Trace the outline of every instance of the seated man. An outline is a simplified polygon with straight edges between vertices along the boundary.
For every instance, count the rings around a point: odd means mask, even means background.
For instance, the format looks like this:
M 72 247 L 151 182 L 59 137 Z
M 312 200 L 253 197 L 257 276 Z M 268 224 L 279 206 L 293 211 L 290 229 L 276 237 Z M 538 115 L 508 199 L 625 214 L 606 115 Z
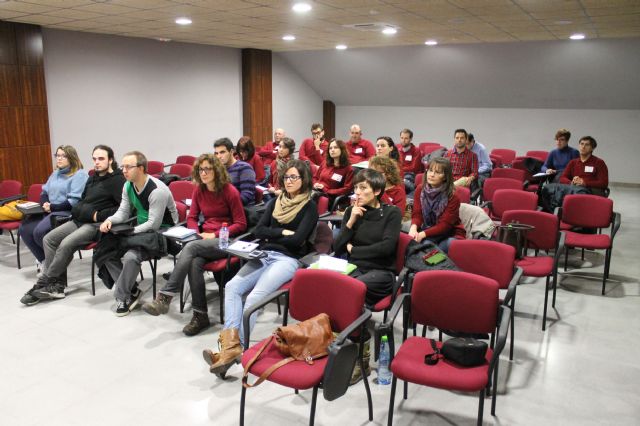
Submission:
M 278 128 L 274 130 L 274 136 L 273 140 L 265 143 L 257 152 L 263 161 L 264 166 L 268 166 L 275 159 L 280 141 L 286 136 L 284 129 Z
M 551 151 L 541 169 L 541 172 L 545 172 L 549 175 L 554 175 L 552 180 L 555 182 L 559 182 L 565 168 L 569 162 L 579 156 L 579 152 L 574 148 L 567 145 L 572 134 L 566 129 L 559 129 L 555 136 L 557 148 Z
M 349 153 L 349 161 L 352 166 L 363 161 L 367 161 L 372 157 L 376 155 L 376 151 L 372 143 L 368 140 L 362 138 L 362 132 L 360 126 L 357 124 L 353 124 L 350 129 L 350 139 L 347 145 Z
M 604 161 L 592 154 L 597 145 L 596 140 L 590 136 L 583 136 L 579 142 L 579 157 L 570 161 L 567 165 L 560 179 L 561 183 L 579 186 L 587 188 L 592 194 L 599 195 L 605 195 L 605 191 L 608 187 L 608 169 Z
M 168 187 L 158 179 L 147 174 L 147 158 L 140 151 L 133 151 L 126 154 L 123 159 L 121 168 L 127 181 L 124 185 L 122 192 L 122 200 L 116 213 L 106 219 L 100 226 L 100 231 L 107 234 L 114 224 L 120 224 L 135 216 L 138 224 L 133 228 L 133 235 L 158 230 L 163 226 L 168 227 L 178 222 L 178 215 L 172 195 Z M 109 258 L 104 265 L 109 275 L 115 282 L 116 316 L 128 315 L 130 311 L 137 306 L 141 293 L 135 280 L 140 268 L 140 263 L 149 258 L 146 252 L 140 248 L 130 248 L 121 259 Z
M 256 174 L 251 165 L 243 161 L 237 160 L 234 156 L 234 146 L 230 139 L 226 138 L 222 138 L 214 141 L 214 150 L 217 157 L 226 168 L 232 183 L 240 193 L 242 201 L 244 206 L 255 204 L 256 178 Z
M 99 234 L 97 224 L 115 212 L 120 204 L 123 186 L 125 181 L 122 171 L 117 166 L 113 151 L 109 146 L 99 145 L 94 148 L 92 155 L 95 173 L 89 177 L 86 183 L 80 200 L 72 209 L 72 219 L 49 232 L 43 239 L 45 256 L 42 273 L 33 288 L 22 297 L 21 302 L 27 305 L 33 305 L 44 299 L 61 299 L 65 297 L 64 290 L 67 286 L 66 271 L 76 251 L 97 240 Z
M 477 155 L 466 147 L 468 132 L 464 129 L 457 129 L 454 133 L 454 139 L 455 145 L 451 150 L 447 151 L 444 157 L 449 159 L 452 166 L 454 181 L 454 185 L 459 186 L 471 187 L 472 183 L 478 178 L 478 159 Z
M 311 125 L 312 138 L 304 139 L 299 150 L 299 159 L 308 161 L 320 167 L 323 164 L 324 158 L 330 142 L 324 138 L 324 131 L 322 125 L 319 123 L 315 123 Z
M 405 128 L 400 133 L 401 146 L 400 147 L 399 160 L 403 177 L 406 193 L 411 194 L 415 188 L 415 178 L 417 174 L 423 171 L 423 166 L 421 160 L 421 156 L 419 148 L 412 144 L 413 132 L 409 129 Z
M 473 134 L 469 133 L 467 139 L 466 148 L 476 154 L 478 158 L 478 178 L 477 183 L 478 187 L 482 187 L 482 185 L 485 179 L 491 176 L 492 168 L 492 163 L 488 153 L 484 145 L 476 141 Z

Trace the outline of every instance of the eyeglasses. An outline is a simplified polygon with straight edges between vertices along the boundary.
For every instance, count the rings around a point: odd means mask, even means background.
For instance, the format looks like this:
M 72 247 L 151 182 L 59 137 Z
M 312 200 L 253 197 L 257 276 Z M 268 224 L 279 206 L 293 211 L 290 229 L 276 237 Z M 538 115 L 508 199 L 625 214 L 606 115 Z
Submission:
M 211 167 L 200 167 L 196 170 L 198 170 L 198 173 L 203 174 L 208 174 L 212 172 L 213 170 L 213 168 Z
M 286 181 L 288 180 L 292 182 L 296 182 L 297 180 L 301 179 L 301 176 L 295 175 L 284 175 L 283 178 L 284 181 Z
M 132 169 L 141 166 L 139 165 L 121 165 L 120 168 L 121 170 L 126 171 L 124 170 L 128 171 Z
M 313 136 L 314 135 L 320 135 L 322 132 L 322 130 L 318 130 L 320 131 L 313 131 L 311 132 Z
M 65 154 L 54 154 L 53 157 L 57 159 L 66 159 L 67 157 L 67 155 Z

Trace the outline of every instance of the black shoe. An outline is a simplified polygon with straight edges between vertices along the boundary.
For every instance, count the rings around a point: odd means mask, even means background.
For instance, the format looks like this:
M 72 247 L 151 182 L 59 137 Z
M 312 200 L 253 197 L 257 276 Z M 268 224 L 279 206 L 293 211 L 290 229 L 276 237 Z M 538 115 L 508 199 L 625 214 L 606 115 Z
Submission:
M 138 288 L 136 284 L 132 290 L 131 296 L 128 302 L 129 308 L 130 311 L 134 310 L 138 305 L 140 301 L 142 293 L 142 291 Z
M 31 306 L 37 304 L 40 300 L 40 299 L 33 295 L 33 292 L 37 290 L 37 286 L 34 286 L 27 292 L 24 295 L 20 300 L 20 302 L 28 306 Z
M 40 289 L 38 289 L 33 292 L 33 296 L 34 296 L 42 300 L 55 299 L 60 299 L 65 298 L 65 294 L 64 290 L 66 286 L 64 282 L 60 279 L 55 277 L 50 277 L 48 285 Z
M 121 301 L 116 299 L 116 316 L 120 316 L 119 317 L 128 315 L 130 312 L 129 303 L 126 302 L 128 301 Z

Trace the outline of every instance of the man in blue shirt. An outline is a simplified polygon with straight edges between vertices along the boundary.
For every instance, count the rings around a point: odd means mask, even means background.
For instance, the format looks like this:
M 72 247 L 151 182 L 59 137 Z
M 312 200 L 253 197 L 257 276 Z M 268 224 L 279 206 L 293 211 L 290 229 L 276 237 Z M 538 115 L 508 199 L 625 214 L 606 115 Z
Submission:
M 572 133 L 566 129 L 559 129 L 555 136 L 557 148 L 550 152 L 541 170 L 549 175 L 555 175 L 552 180 L 557 183 L 558 181 L 568 163 L 573 159 L 579 157 L 579 153 L 577 149 L 567 146 Z
M 481 188 L 483 183 L 486 178 L 490 177 L 492 169 L 492 163 L 488 153 L 484 145 L 478 142 L 476 142 L 473 134 L 469 132 L 467 139 L 466 148 L 476 154 L 478 158 L 478 179 L 477 183 Z

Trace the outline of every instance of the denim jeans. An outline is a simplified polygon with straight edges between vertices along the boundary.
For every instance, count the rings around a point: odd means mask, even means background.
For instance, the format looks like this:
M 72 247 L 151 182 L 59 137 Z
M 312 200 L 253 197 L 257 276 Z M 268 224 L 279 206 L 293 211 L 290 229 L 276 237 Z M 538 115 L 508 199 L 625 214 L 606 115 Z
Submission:
M 277 290 L 284 284 L 290 280 L 300 265 L 297 260 L 278 252 L 272 251 L 267 251 L 267 257 L 256 260 L 251 260 L 242 267 L 233 279 L 226 284 L 225 293 L 225 318 L 224 329 L 233 328 L 239 328 L 241 343 L 243 339 L 243 331 L 242 320 L 243 310 L 250 307 L 263 298 Z M 257 312 L 250 317 L 250 331 L 254 327 L 257 317 Z M 246 301 L 242 301 L 246 295 Z

